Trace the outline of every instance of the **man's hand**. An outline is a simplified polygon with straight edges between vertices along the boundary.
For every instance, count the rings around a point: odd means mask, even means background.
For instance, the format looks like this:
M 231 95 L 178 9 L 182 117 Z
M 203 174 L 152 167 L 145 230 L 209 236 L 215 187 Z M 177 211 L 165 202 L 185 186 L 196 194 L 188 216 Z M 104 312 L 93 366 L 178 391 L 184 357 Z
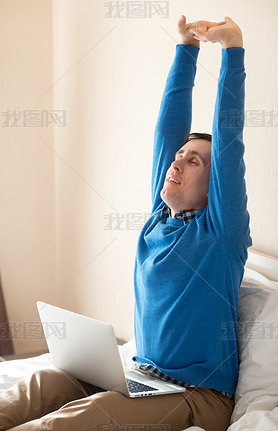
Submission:
M 199 29 L 201 32 L 206 34 L 208 30 L 212 28 L 213 27 L 221 25 L 225 23 L 225 21 L 219 22 L 219 23 L 207 21 L 197 21 L 193 23 L 186 23 L 186 17 L 182 14 L 178 22 L 178 32 L 180 33 L 181 39 L 180 43 L 182 44 L 191 45 L 195 46 L 200 47 L 200 43 L 199 41 L 204 39 L 201 39 L 191 32 L 191 30 Z M 203 41 L 206 42 L 206 40 Z
M 213 43 L 218 42 L 226 49 L 234 47 L 243 47 L 243 42 L 242 33 L 240 27 L 229 17 L 227 16 L 223 18 L 225 21 L 220 23 L 216 26 L 209 26 L 205 29 L 198 25 L 198 21 L 196 27 L 192 27 L 188 30 L 195 36 L 193 36 L 196 40 L 205 42 L 209 41 Z

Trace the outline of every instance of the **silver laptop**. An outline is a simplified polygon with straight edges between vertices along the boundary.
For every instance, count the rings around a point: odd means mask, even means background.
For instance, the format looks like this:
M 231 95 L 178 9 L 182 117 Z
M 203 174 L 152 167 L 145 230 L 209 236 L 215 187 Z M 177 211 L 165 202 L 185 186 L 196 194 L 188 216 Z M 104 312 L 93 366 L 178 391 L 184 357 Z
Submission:
M 138 371 L 130 369 L 124 369 L 122 363 L 113 328 L 110 324 L 105 323 L 49 304 L 38 301 L 37 305 L 45 336 L 53 364 L 59 369 L 63 370 L 71 374 L 78 379 L 97 386 L 103 389 L 120 392 L 127 397 L 135 397 L 159 395 L 181 392 L 185 392 L 187 388 L 167 382 L 155 377 L 149 376 Z

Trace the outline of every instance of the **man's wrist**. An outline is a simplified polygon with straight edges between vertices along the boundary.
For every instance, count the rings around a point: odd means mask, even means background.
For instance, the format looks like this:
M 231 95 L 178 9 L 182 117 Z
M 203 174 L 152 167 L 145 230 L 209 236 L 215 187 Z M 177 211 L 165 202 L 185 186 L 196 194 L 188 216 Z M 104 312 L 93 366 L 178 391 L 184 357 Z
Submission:
M 243 43 L 228 43 L 226 44 L 222 44 L 222 48 L 226 49 L 233 48 L 243 48 Z
M 200 47 L 200 42 L 196 40 L 192 41 L 192 38 L 191 40 L 181 39 L 180 42 L 180 44 L 189 45 L 193 46 Z
M 234 38 L 229 38 L 229 39 L 225 41 L 221 41 L 221 44 L 222 48 L 226 49 L 231 48 L 243 48 L 243 41 L 242 37 L 238 37 Z
M 228 45 L 229 46 L 222 46 L 223 49 L 236 48 L 243 48 L 243 46 Z

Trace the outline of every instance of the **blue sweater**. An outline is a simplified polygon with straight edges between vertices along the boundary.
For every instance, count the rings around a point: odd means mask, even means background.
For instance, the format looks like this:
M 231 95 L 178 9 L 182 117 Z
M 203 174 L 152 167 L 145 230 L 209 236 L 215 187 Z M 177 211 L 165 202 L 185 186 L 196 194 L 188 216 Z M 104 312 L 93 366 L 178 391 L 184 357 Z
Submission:
M 134 269 L 135 305 L 134 323 L 137 353 L 133 359 L 141 363 L 152 364 L 169 376 L 184 382 L 234 394 L 238 377 L 237 316 L 238 294 L 247 258 L 247 248 L 253 244 L 250 235 L 246 190 L 244 177 L 245 173 L 243 135 L 245 81 L 244 56 L 245 50 L 241 48 L 222 49 L 221 66 L 216 99 L 212 132 L 211 166 L 208 201 L 208 205 L 200 210 L 187 225 L 182 220 L 163 216 L 160 211 L 165 204 L 159 195 L 164 183 L 166 172 L 174 158 L 175 153 L 184 143 L 185 136 L 190 132 L 192 113 L 192 93 L 196 71 L 196 63 L 199 51 L 198 47 L 178 44 L 176 48 L 176 54 L 166 82 L 154 136 L 152 179 L 152 211 L 139 236 Z M 224 120 L 228 110 L 236 110 L 236 125 L 228 127 Z M 225 334 L 228 326 L 229 337 Z

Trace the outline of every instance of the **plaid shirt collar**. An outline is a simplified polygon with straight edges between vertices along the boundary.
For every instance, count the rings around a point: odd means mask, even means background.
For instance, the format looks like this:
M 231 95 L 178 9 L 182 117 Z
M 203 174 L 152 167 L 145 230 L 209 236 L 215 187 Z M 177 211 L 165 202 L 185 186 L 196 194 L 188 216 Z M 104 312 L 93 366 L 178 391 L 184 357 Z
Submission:
M 185 224 L 189 223 L 195 216 L 199 210 L 182 210 L 184 211 L 180 211 L 175 214 L 174 218 L 181 220 L 183 220 Z M 170 214 L 170 208 L 166 205 L 164 205 L 161 211 L 161 216 L 166 217 L 171 217 Z

